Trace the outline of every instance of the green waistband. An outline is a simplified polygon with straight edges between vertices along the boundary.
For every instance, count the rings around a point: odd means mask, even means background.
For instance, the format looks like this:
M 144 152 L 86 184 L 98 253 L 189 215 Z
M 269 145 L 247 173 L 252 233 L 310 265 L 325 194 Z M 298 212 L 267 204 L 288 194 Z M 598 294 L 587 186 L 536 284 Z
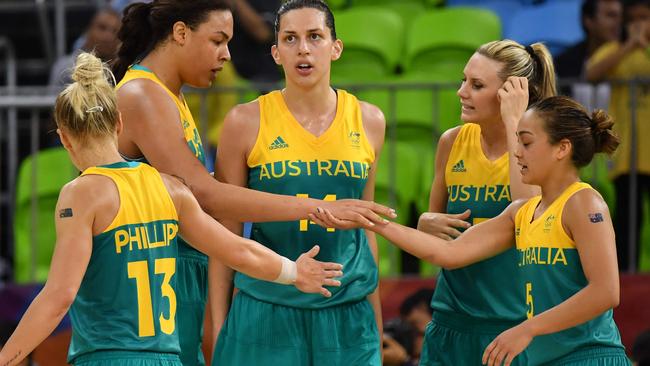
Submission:
M 432 318 L 432 321 L 437 324 L 462 332 L 486 334 L 493 334 L 497 335 L 502 332 L 521 323 L 524 319 L 518 321 L 504 320 L 499 320 L 479 318 L 457 313 L 434 311 Z
M 122 359 L 154 359 L 159 360 L 180 361 L 179 355 L 171 353 L 162 353 L 143 351 L 114 351 L 97 351 L 81 355 L 74 359 L 75 364 L 93 361 L 113 360 Z
M 573 351 L 568 355 L 559 359 L 554 360 L 544 364 L 541 366 L 559 366 L 583 360 L 591 360 L 604 357 L 619 357 L 623 360 L 627 360 L 627 357 L 623 347 L 618 347 L 598 345 L 594 345 L 581 348 Z

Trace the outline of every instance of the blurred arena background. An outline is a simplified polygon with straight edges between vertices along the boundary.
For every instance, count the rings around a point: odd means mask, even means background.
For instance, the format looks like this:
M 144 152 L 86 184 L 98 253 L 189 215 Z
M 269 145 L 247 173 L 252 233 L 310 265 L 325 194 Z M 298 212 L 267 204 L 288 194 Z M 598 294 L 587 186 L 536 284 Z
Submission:
M 591 1 L 595 10 L 586 13 L 581 0 L 329 0 L 336 19 L 337 34 L 344 43 L 343 57 L 332 65 L 332 83 L 383 109 L 388 125 L 385 151 L 378 171 L 375 200 L 397 209 L 400 223 L 415 226 L 419 215 L 427 210 L 437 141 L 442 131 L 459 124 L 460 105 L 456 92 L 461 80 L 463 67 L 478 45 L 497 39 L 509 38 L 526 45 L 540 41 L 547 45 L 555 58 L 561 93 L 571 95 L 589 108 L 607 108 L 612 88 L 629 88 L 631 111 L 645 107 L 650 71 L 624 79 L 591 84 L 585 77 L 582 66 L 598 46 L 615 39 L 625 28 L 625 19 L 610 6 L 621 1 Z M 125 0 L 0 0 L 0 337 L 6 337 L 46 279 L 55 238 L 53 212 L 60 187 L 77 175 L 53 131 L 51 111 L 56 95 L 69 80 L 69 69 L 78 50 L 93 50 L 108 63 L 115 55 L 121 10 L 130 2 Z M 209 90 L 186 90 L 186 96 L 213 159 L 224 114 L 237 103 L 249 101 L 276 87 L 282 77 L 268 51 L 273 40 L 272 21 L 280 0 L 232 0 L 235 7 L 244 2 L 256 12 L 256 26 L 251 26 L 250 19 L 236 19 L 235 37 L 231 44 L 232 61 L 219 75 Z M 634 141 L 629 142 L 632 165 L 624 193 L 630 198 L 627 210 L 628 228 L 642 227 L 639 232 L 632 230 L 626 243 L 618 248 L 629 254 L 629 263 L 621 268 L 621 305 L 613 311 L 628 352 L 639 334 L 650 327 L 650 219 L 647 190 L 636 183 L 638 163 L 650 160 L 642 146 L 648 115 L 633 112 L 631 120 L 615 122 L 629 125 Z M 409 348 L 417 337 L 417 318 L 421 303 L 409 296 L 424 288 L 433 289 L 438 269 L 418 260 L 379 238 L 381 291 L 386 327 Z M 69 339 L 69 322 L 63 322 L 56 333 L 34 352 L 31 360 L 38 365 L 64 365 Z M 615 214 L 617 191 L 610 172 L 612 163 L 600 157 L 582 171 L 583 179 L 600 191 Z M 206 345 L 206 354 L 210 354 L 211 345 Z

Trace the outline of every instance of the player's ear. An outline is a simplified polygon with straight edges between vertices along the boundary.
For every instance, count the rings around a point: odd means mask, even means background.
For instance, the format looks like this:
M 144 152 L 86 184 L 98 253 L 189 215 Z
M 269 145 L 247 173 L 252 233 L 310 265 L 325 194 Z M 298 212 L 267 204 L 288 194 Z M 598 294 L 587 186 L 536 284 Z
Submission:
M 271 48 L 271 54 L 274 60 L 277 65 L 281 65 L 281 61 L 277 45 L 275 43 Z
M 343 49 L 343 43 L 340 39 L 336 39 L 333 43 L 332 48 L 332 55 L 331 60 L 334 61 L 338 60 L 341 56 Z
M 568 157 L 570 158 L 572 153 L 572 144 L 570 140 L 568 139 L 563 139 L 558 142 L 556 151 L 555 156 L 557 160 L 562 160 Z

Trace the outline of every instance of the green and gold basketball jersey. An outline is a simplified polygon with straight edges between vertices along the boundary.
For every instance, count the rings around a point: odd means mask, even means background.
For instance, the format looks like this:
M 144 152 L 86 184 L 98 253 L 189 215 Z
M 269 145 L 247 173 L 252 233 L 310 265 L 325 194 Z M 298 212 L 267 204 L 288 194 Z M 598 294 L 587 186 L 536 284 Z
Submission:
M 575 193 L 583 189 L 591 189 L 590 185 L 578 181 L 567 188 L 546 210 L 543 214 L 533 220 L 535 210 L 541 200 L 541 196 L 533 197 L 517 211 L 515 223 L 516 247 L 520 255 L 516 262 L 520 270 L 520 275 L 524 281 L 518 291 L 520 303 L 527 307 L 528 318 L 545 311 L 563 302 L 578 292 L 588 284 L 575 243 L 566 233 L 562 224 L 562 215 L 565 204 Z M 622 347 L 619 332 L 614 322 L 611 309 L 584 324 L 552 334 L 536 337 L 528 348 L 531 364 L 540 364 L 551 361 L 585 347 L 596 346 Z
M 119 191 L 120 207 L 112 223 L 100 234 L 93 237 L 91 257 L 76 298 L 70 310 L 72 325 L 72 337 L 68 358 L 69 363 L 81 355 L 100 350 L 119 350 L 144 351 L 179 354 L 180 350 L 176 328 L 176 298 L 175 294 L 178 222 L 177 212 L 158 172 L 146 164 L 123 162 L 104 166 L 87 168 L 81 175 L 101 175 L 112 179 Z
M 514 289 L 520 288 L 515 262 L 517 253 L 514 248 L 497 256 L 466 267 L 454 270 L 442 270 L 439 275 L 435 293 L 431 305 L 434 310 L 464 314 L 470 316 L 493 320 L 520 320 L 524 318 L 525 308 L 520 302 L 519 292 Z M 447 213 L 452 214 L 462 213 L 467 209 L 472 210 L 468 222 L 474 225 L 498 215 L 511 203 L 509 175 L 509 161 L 507 153 L 493 161 L 488 160 L 482 151 L 480 138 L 481 130 L 479 124 L 467 123 L 462 126 L 451 150 L 445 169 L 445 177 L 448 194 Z
M 280 91 L 275 91 L 258 98 L 260 110 L 260 128 L 256 142 L 250 153 L 247 163 L 249 167 L 248 186 L 252 189 L 279 194 L 328 200 L 361 199 L 371 167 L 375 158 L 374 150 L 367 139 L 362 122 L 360 106 L 356 98 L 343 90 L 337 90 L 337 108 L 336 115 L 329 129 L 317 138 L 303 128 L 290 112 Z M 307 220 L 253 224 L 251 237 L 276 252 L 293 260 L 317 244 L 321 247 L 317 259 L 321 261 L 342 263 L 343 267 L 342 287 L 331 287 L 332 297 L 326 298 L 318 294 L 305 294 L 292 287 L 257 280 L 240 273 L 236 273 L 235 282 L 236 287 L 258 300 L 288 306 L 304 308 L 320 308 L 363 299 L 376 288 L 378 279 L 377 269 L 363 229 L 346 230 L 325 229 Z
M 116 87 L 117 90 L 130 81 L 136 79 L 148 79 L 158 84 L 169 95 L 176 105 L 178 110 L 186 142 L 189 148 L 201 163 L 205 166 L 205 154 L 200 136 L 190 110 L 184 99 L 179 99 L 179 97 L 170 91 L 154 73 L 146 67 L 137 64 L 130 67 Z M 189 257 L 201 260 L 207 262 L 207 257 L 202 253 L 196 250 L 188 244 L 181 238 L 179 238 L 179 255 L 185 257 Z M 135 159 L 123 156 L 127 160 L 148 163 L 145 157 Z

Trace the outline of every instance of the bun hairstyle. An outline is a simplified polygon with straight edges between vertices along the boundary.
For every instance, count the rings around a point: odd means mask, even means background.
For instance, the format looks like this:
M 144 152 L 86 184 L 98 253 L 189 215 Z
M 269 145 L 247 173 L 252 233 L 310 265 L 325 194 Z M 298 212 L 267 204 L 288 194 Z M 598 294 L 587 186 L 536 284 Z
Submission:
M 609 155 L 614 153 L 620 143 L 620 139 L 612 130 L 614 123 L 613 119 L 604 110 L 598 109 L 592 112 L 591 117 L 592 122 L 591 127 L 595 145 L 596 153 L 605 153 Z
M 503 64 L 499 77 L 505 81 L 509 76 L 525 77 L 528 79 L 529 91 L 529 105 L 533 104 L 545 98 L 557 95 L 556 86 L 555 73 L 552 56 L 545 45 L 541 43 L 535 43 L 529 46 L 524 46 L 512 40 L 504 39 L 506 40 L 494 41 L 485 44 L 479 47 L 476 52 L 479 54 Z
M 194 30 L 208 18 L 208 14 L 212 11 L 231 11 L 225 0 L 155 0 L 146 4 L 141 2 L 131 4 L 124 9 L 121 27 L 117 35 L 122 44 L 118 51 L 118 57 L 113 66 L 113 71 L 118 82 L 122 79 L 128 68 L 151 51 L 171 34 L 174 23 L 180 21 L 186 24 L 190 29 Z
M 615 121 L 603 110 L 596 110 L 590 115 L 583 106 L 568 97 L 557 96 L 544 99 L 530 107 L 544 122 L 544 128 L 548 135 L 550 144 L 556 144 L 565 139 L 570 140 L 572 145 L 572 160 L 575 166 L 579 168 L 588 165 L 596 153 L 606 153 L 610 155 L 615 151 L 620 142 L 619 138 L 612 130 Z
M 118 117 L 116 98 L 113 85 L 108 80 L 114 81 L 113 75 L 100 59 L 93 54 L 84 52 L 77 56 L 72 76 L 74 82 L 66 87 L 58 96 L 56 100 L 54 114 L 57 127 L 65 130 L 84 144 L 88 137 L 95 137 L 110 136 L 115 134 Z

